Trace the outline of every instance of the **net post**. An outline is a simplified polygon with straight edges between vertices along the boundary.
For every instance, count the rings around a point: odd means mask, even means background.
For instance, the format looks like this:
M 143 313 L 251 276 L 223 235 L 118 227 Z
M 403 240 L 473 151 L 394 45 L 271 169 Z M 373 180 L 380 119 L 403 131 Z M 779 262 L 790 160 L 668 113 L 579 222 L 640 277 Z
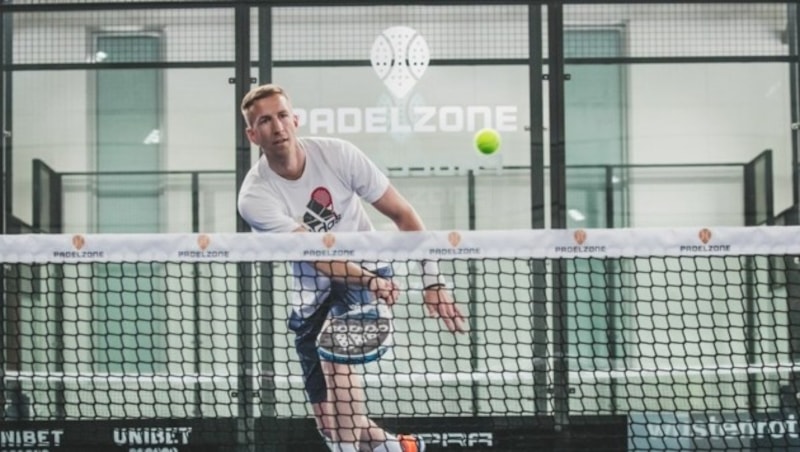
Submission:
M 200 299 L 198 290 L 199 284 L 200 267 L 198 263 L 193 263 L 193 282 L 195 290 L 192 293 L 194 321 L 193 319 L 194 337 L 194 360 L 195 372 L 199 375 L 201 371 L 200 360 L 201 362 L 200 313 Z M 191 179 L 192 229 L 193 233 L 199 233 L 199 176 L 197 172 L 191 172 Z M 201 416 L 203 400 L 203 393 L 202 386 L 199 381 L 194 384 L 195 400 L 194 408 L 195 416 Z
M 564 435 L 568 435 L 569 415 L 569 365 L 568 361 L 569 353 L 569 320 L 568 301 L 566 292 L 567 276 L 567 262 L 563 259 L 555 259 L 553 263 L 553 279 L 554 283 L 553 292 L 553 403 L 554 425 L 560 439 Z
M 530 279 L 532 307 L 531 311 L 533 331 L 532 344 L 533 369 L 534 413 L 538 415 L 547 413 L 549 400 L 548 375 L 549 361 L 547 271 L 547 259 L 530 259 L 529 263 L 531 270 Z M 530 109 L 530 150 L 531 228 L 542 229 L 546 226 L 545 216 L 544 163 L 544 116 L 542 109 Z M 530 105 L 541 105 L 543 101 L 543 51 L 540 39 L 542 35 L 542 13 L 543 5 L 528 4 L 529 89 Z
M 536 414 L 543 414 L 547 412 L 549 395 L 548 380 L 548 333 L 547 278 L 547 262 L 543 259 L 534 259 L 530 261 L 531 267 L 532 306 L 533 344 L 533 360 L 534 406 Z
M 200 228 L 199 226 L 200 222 L 199 217 L 200 204 L 199 197 L 199 175 L 195 170 L 191 174 L 191 206 L 192 212 L 191 216 L 192 220 L 192 232 L 198 233 Z
M 618 309 L 621 299 L 614 296 L 618 292 L 619 286 L 615 283 L 619 280 L 614 276 L 619 276 L 621 265 L 618 259 L 605 258 L 603 262 L 603 267 L 605 275 L 605 295 L 606 313 L 608 321 L 606 326 L 607 340 L 607 349 L 609 365 L 609 370 L 613 371 L 618 368 L 617 361 L 619 357 L 617 352 L 620 345 L 617 341 L 617 333 L 618 327 L 617 320 L 621 317 L 621 313 Z M 617 386 L 619 382 L 617 377 L 611 376 L 609 379 L 609 408 L 612 414 L 617 414 Z
M 469 230 L 476 230 L 476 217 L 475 194 L 475 177 L 474 170 L 470 169 L 467 173 L 468 195 L 468 218 Z
M 261 424 L 262 432 L 262 442 L 272 451 L 281 452 L 286 450 L 286 443 L 282 439 L 277 424 L 274 420 L 277 416 L 277 403 L 275 377 L 275 347 L 274 340 L 275 334 L 274 317 L 274 271 L 272 262 L 259 263 L 259 287 L 260 291 L 258 295 L 261 322 L 260 371 L 260 417 L 271 420 Z M 258 82 L 262 84 L 272 80 L 272 66 L 273 56 L 272 29 L 273 19 L 271 6 L 259 6 L 257 9 L 258 37 Z
M 256 394 L 254 385 L 255 369 L 254 357 L 253 305 L 252 281 L 253 273 L 252 264 L 244 263 L 237 263 L 237 294 L 238 316 L 237 323 L 239 330 L 237 334 L 239 341 L 238 345 L 237 406 L 237 415 L 236 450 L 243 452 L 255 452 L 255 428 L 253 403 L 250 399 Z M 245 4 L 238 4 L 234 9 L 235 47 L 235 85 L 236 99 L 242 99 L 250 88 L 250 6 Z M 235 111 L 237 128 L 236 165 L 236 182 L 237 192 L 250 166 L 250 144 L 245 132 L 246 127 L 237 101 Z M 236 230 L 241 233 L 249 229 L 234 207 L 237 223 Z
M 757 363 L 757 357 L 756 353 L 758 330 L 756 324 L 757 320 L 756 315 L 756 279 L 754 273 L 756 271 L 755 260 L 755 256 L 744 256 L 744 286 L 743 295 L 745 299 L 745 346 L 746 360 L 748 368 Z M 747 376 L 747 411 L 752 417 L 756 414 L 758 403 L 757 397 L 758 383 L 757 378 L 760 376 L 748 371 Z
M 253 447 L 257 442 L 255 436 L 255 414 L 254 405 L 252 401 L 257 394 L 257 389 L 254 384 L 256 373 L 254 358 L 254 333 L 252 325 L 254 320 L 253 315 L 253 275 L 252 264 L 244 263 L 237 263 L 237 270 L 238 275 L 237 314 L 238 336 L 237 359 L 238 363 L 236 400 L 237 408 L 237 438 L 238 450 L 250 452 L 254 451 Z
M 566 228 L 566 186 L 564 86 L 565 82 L 563 36 L 564 31 L 563 14 L 563 5 L 559 2 L 547 2 L 548 33 L 549 77 L 548 82 L 550 118 L 551 210 L 551 228 L 562 229 Z M 565 260 L 560 258 L 554 261 L 552 277 L 555 285 L 552 292 L 553 302 L 553 402 L 554 427 L 556 432 L 556 448 L 560 450 L 568 449 L 570 442 L 568 356 L 569 352 L 568 323 L 568 302 L 566 286 L 567 266 Z
M 468 218 L 469 230 L 475 230 L 476 226 L 475 183 L 475 175 L 473 169 L 469 169 L 467 173 L 468 197 Z M 478 342 L 477 329 L 478 329 L 475 316 L 469 316 L 469 327 L 470 371 L 475 372 L 479 365 L 477 357 L 478 351 L 477 346 Z M 477 312 L 477 302 L 476 277 L 478 270 L 474 259 L 468 260 L 469 282 L 469 302 L 468 312 L 474 313 Z M 472 415 L 477 417 L 479 395 L 478 388 L 474 379 L 470 386 Z
M 6 371 L 8 364 L 7 359 L 6 322 L 7 318 L 6 314 L 7 306 L 7 292 L 6 277 L 7 267 L 3 264 L 0 268 L 0 352 L 0 380 L 0 421 L 7 421 L 9 418 L 6 408 L 7 404 L 7 398 Z
M 273 418 L 277 416 L 276 410 L 275 381 L 275 360 L 274 327 L 273 268 L 270 262 L 259 263 L 260 270 L 259 279 L 260 283 L 259 294 L 259 304 L 261 323 L 260 370 L 260 387 L 261 417 Z M 268 435 L 272 438 L 277 435 Z M 275 424 L 270 422 L 268 426 Z
M 472 315 L 469 318 L 469 338 L 470 360 L 470 370 L 473 374 L 478 369 L 480 364 L 478 360 L 478 345 L 479 341 L 477 320 L 476 316 Z M 477 278 L 478 270 L 474 259 L 470 259 L 468 264 L 470 285 L 469 288 L 469 313 L 476 313 L 478 308 L 477 301 L 478 294 L 477 287 Z M 480 396 L 476 382 L 473 378 L 470 386 L 471 394 L 471 407 L 473 416 L 478 416 L 478 403 Z
M 614 212 L 615 208 L 614 195 L 614 168 L 610 165 L 605 165 L 605 216 L 606 214 L 605 228 L 611 229 L 615 227 L 614 222 Z
M 35 287 L 41 287 L 42 282 L 46 283 L 47 279 L 53 278 L 55 285 L 52 292 L 53 299 L 54 319 L 53 318 L 54 330 L 53 334 L 54 338 L 53 349 L 54 353 L 53 366 L 53 370 L 58 373 L 63 373 L 65 370 L 65 343 L 64 338 L 65 334 L 64 323 L 65 319 L 64 312 L 64 264 L 37 265 L 33 273 L 44 281 L 35 283 Z M 66 410 L 66 388 L 63 381 L 58 381 L 54 383 L 55 399 L 55 419 L 66 419 L 67 415 Z M 47 269 L 52 269 L 52 274 L 47 274 Z
M 200 296 L 199 292 L 200 282 L 200 265 L 193 262 L 192 267 L 193 274 L 192 275 L 193 289 L 192 293 L 193 309 L 194 358 L 193 362 L 194 366 L 194 372 L 199 376 L 201 372 L 201 336 L 200 338 L 201 325 Z M 199 417 L 202 415 L 202 406 L 204 401 L 203 396 L 203 389 L 201 383 L 198 381 L 194 383 L 195 401 L 194 407 L 195 415 Z

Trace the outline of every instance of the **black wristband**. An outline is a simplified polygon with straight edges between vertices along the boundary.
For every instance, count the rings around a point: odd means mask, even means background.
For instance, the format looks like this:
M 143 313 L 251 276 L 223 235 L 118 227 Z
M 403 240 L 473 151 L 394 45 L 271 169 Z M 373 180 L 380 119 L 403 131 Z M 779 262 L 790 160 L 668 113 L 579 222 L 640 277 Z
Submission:
M 431 284 L 423 288 L 425 289 L 422 290 L 426 290 L 442 288 L 446 287 L 446 284 L 442 283 L 433 283 L 435 284 Z

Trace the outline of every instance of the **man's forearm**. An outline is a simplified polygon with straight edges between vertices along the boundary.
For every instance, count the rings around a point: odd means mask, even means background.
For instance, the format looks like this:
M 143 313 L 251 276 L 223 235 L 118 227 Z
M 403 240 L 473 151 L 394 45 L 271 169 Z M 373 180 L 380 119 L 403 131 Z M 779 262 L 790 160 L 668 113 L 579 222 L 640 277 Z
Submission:
M 356 263 L 348 261 L 317 261 L 312 264 L 318 271 L 330 277 L 344 282 L 350 284 L 356 284 L 364 286 L 368 286 L 369 282 L 372 278 L 378 277 L 378 275 L 365 269 Z

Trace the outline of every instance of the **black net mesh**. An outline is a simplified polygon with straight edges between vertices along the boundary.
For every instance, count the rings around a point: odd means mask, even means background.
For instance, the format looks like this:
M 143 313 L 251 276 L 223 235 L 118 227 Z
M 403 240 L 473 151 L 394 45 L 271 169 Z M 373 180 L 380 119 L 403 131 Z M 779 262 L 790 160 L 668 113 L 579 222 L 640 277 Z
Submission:
M 251 7 L 249 30 L 252 61 L 259 61 L 259 45 L 270 41 L 272 57 L 278 64 L 363 63 L 368 61 L 371 43 L 388 28 L 401 22 L 419 33 L 435 51 L 429 56 L 436 64 L 448 61 L 516 61 L 523 65 L 529 56 L 529 8 L 540 8 L 542 35 L 532 41 L 541 43 L 546 58 L 548 46 L 548 10 L 543 5 L 410 5 L 313 7 L 309 6 Z M 792 9 L 790 4 L 778 2 L 757 3 L 717 3 L 562 5 L 564 33 L 584 32 L 579 39 L 566 41 L 566 57 L 601 59 L 638 58 L 654 59 L 689 58 L 786 57 L 792 53 L 789 46 Z M 27 65 L 101 63 L 91 41 L 101 35 L 137 34 L 148 33 L 162 37 L 167 43 L 160 60 L 166 63 L 233 63 L 235 36 L 234 9 L 223 3 L 209 2 L 209 7 L 193 2 L 190 8 L 181 9 L 178 1 L 173 9 L 122 8 L 115 10 L 87 9 L 58 11 L 55 3 L 30 1 L 11 3 L 30 7 L 49 6 L 47 10 L 14 12 L 10 15 L 16 35 L 13 44 L 13 63 Z M 606 42 L 594 38 L 588 30 L 617 32 L 624 36 L 636 36 L 621 51 L 610 53 Z M 258 16 L 269 13 L 269 27 L 259 31 Z
M 151 10 L 141 9 L 123 10 L 51 11 L 21 12 L 12 14 L 12 27 L 16 32 L 12 50 L 14 64 L 25 65 L 52 65 L 112 63 L 170 62 L 174 63 L 203 62 L 207 63 L 222 62 L 232 63 L 234 59 L 234 11 L 230 8 L 211 8 L 207 9 L 165 9 Z M 163 46 L 155 56 L 151 53 L 143 53 L 137 48 L 121 48 L 125 55 L 125 60 L 114 59 L 114 54 L 103 53 L 97 46 L 98 39 L 105 37 L 123 38 L 132 36 L 151 36 L 163 42 Z
M 274 12 L 275 28 L 272 35 L 274 42 L 274 58 L 279 61 L 325 61 L 350 60 L 363 61 L 369 56 L 370 46 L 377 37 L 388 28 L 401 23 L 414 29 L 427 40 L 429 47 L 436 50 L 431 56 L 431 60 L 527 58 L 528 50 L 527 6 L 512 5 L 435 6 L 415 6 L 300 8 L 276 8 Z
M 713 232 L 703 228 L 694 240 L 683 239 L 680 253 L 618 257 L 612 247 L 586 238 L 596 233 L 577 230 L 569 243 L 557 231 L 547 254 L 566 253 L 560 260 L 526 251 L 524 241 L 495 232 L 480 238 L 456 232 L 440 234 L 445 247 L 427 247 L 424 252 L 442 255 L 437 267 L 465 318 L 466 333 L 452 333 L 442 317 L 431 316 L 423 296 L 423 267 L 417 259 L 357 260 L 361 266 L 392 270 L 399 297 L 391 309 L 391 342 L 377 341 L 372 316 L 348 313 L 349 325 L 333 330 L 333 343 L 351 348 L 331 359 L 362 358 L 347 378 L 350 392 L 363 385 L 364 404 L 337 403 L 337 417 L 361 410 L 385 428 L 422 437 L 433 450 L 468 444 L 478 450 L 532 450 L 532 440 L 563 451 L 601 442 L 607 450 L 776 450 L 796 443 L 796 297 L 800 287 L 800 266 L 793 254 L 735 254 L 736 245 L 712 240 Z M 252 246 L 252 237 L 165 236 L 138 260 L 114 261 L 147 241 L 130 236 L 95 247 L 96 237 L 77 235 L 56 240 L 68 245 L 53 247 L 52 240 L 33 250 L 69 263 L 5 263 L 3 280 L 5 366 L 3 419 L 51 432 L 41 446 L 58 434 L 64 448 L 104 448 L 111 435 L 124 447 L 180 445 L 179 450 L 232 450 L 233 444 L 325 451 L 324 441 L 316 435 L 296 342 L 299 322 L 313 322 L 320 310 L 301 308 L 311 294 L 329 287 L 324 279 L 300 287 L 296 276 L 306 274 L 303 265 L 284 261 L 238 261 L 233 257 Z M 297 242 L 304 256 L 359 256 L 365 253 L 330 236 Z M 349 293 L 363 293 L 365 283 L 335 282 L 321 306 L 329 306 Z M 198 243 L 169 260 L 161 259 L 160 243 Z M 11 261 L 28 256 L 20 242 L 5 241 Z M 284 252 L 270 240 L 251 253 Z M 5 447 L 24 447 L 24 438 L 4 436 Z M 379 343 L 383 346 L 376 360 L 362 359 Z M 575 436 L 566 444 L 560 432 L 566 428 Z M 647 244 L 668 233 L 645 234 Z M 364 243 L 365 251 L 390 246 Z M 487 237 L 500 248 L 486 249 Z M 319 344 L 328 353 L 331 341 Z

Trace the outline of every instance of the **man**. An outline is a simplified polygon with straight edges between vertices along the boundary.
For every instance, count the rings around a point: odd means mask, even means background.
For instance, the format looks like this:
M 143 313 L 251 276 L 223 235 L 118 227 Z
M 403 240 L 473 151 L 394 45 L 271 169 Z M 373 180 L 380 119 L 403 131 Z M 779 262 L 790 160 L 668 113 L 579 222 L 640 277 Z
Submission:
M 401 231 L 424 230 L 424 224 L 409 202 L 393 187 L 386 176 L 353 144 L 339 139 L 297 137 L 298 119 L 294 113 L 287 93 L 278 85 L 268 84 L 254 88 L 242 99 L 241 110 L 247 124 L 247 134 L 250 141 L 261 148 L 261 156 L 245 177 L 240 192 L 238 204 L 240 213 L 255 232 L 279 232 L 370 231 L 373 227 L 361 203 L 362 198 L 392 220 Z M 296 334 L 295 346 L 302 365 L 306 390 L 320 432 L 332 451 L 351 452 L 370 450 L 383 452 L 423 451 L 424 443 L 410 435 L 395 435 L 382 429 L 367 416 L 363 383 L 352 365 L 320 360 L 316 346 L 316 340 L 322 325 L 329 316 L 346 312 L 350 304 L 366 295 L 393 304 L 399 296 L 399 289 L 387 268 L 366 268 L 354 262 L 338 261 L 294 263 L 296 290 L 289 326 Z M 423 266 L 423 298 L 430 315 L 441 318 L 450 331 L 461 332 L 465 330 L 464 318 L 442 281 L 435 263 L 428 261 Z

